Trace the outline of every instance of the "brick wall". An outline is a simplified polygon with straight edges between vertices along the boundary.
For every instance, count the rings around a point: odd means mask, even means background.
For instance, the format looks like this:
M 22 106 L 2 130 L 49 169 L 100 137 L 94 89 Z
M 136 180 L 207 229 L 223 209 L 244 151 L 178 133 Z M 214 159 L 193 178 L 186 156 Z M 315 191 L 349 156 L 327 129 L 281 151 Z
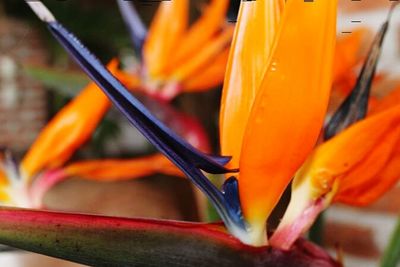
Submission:
M 32 143 L 41 127 L 44 125 L 47 116 L 46 105 L 46 93 L 43 87 L 39 83 L 28 77 L 23 72 L 21 66 L 25 64 L 43 64 L 46 59 L 46 53 L 37 34 L 30 25 L 6 17 L 2 15 L 0 22 L 0 123 L 0 146 L 6 146 L 17 152 L 23 151 Z

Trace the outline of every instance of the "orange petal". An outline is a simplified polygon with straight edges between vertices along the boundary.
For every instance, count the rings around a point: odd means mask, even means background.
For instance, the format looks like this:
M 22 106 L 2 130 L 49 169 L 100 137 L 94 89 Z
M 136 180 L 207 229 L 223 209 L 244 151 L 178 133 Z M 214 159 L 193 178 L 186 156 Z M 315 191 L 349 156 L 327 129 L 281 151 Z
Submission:
M 2 168 L 0 165 L 0 187 L 6 186 L 9 183 L 8 178 L 6 173 Z
M 338 179 L 367 160 L 369 155 L 373 155 L 374 150 L 378 156 L 387 153 L 387 147 L 382 142 L 393 129 L 393 126 L 400 122 L 400 106 L 398 106 L 373 116 L 368 117 L 350 127 L 338 135 L 318 147 L 311 156 L 300 172 L 298 179 L 300 180 L 311 179 L 314 187 L 314 197 L 318 198 L 326 194 L 331 193 L 333 183 Z M 371 169 L 377 167 L 371 165 Z M 392 140 L 388 143 L 393 145 Z
M 341 38 L 337 40 L 335 52 L 334 65 L 333 73 L 334 73 L 333 80 L 336 81 L 340 79 L 344 76 L 348 75 L 348 72 L 359 63 L 361 59 L 360 55 L 361 49 L 363 42 L 362 42 L 367 33 L 367 29 L 361 28 L 359 29 L 355 29 L 351 34 Z
M 390 131 L 382 138 L 380 143 L 367 155 L 363 161 L 358 164 L 342 177 L 340 179 L 340 185 L 337 194 L 339 195 L 343 192 L 355 189 L 359 189 L 364 188 L 363 185 L 374 179 L 380 172 L 385 166 L 388 162 L 395 148 L 395 146 L 400 137 L 400 128 L 398 128 Z M 369 188 L 369 190 L 373 190 L 373 188 Z
M 377 102 L 372 109 L 371 108 L 370 114 L 375 114 L 386 110 L 397 105 L 400 105 L 400 87 L 398 87 L 393 90 L 386 96 L 382 99 Z
M 281 248 L 288 249 L 299 236 L 307 231 L 321 211 L 328 207 L 334 197 L 335 201 L 346 202 L 352 198 L 351 202 L 360 201 L 358 197 L 354 199 L 356 195 L 353 190 L 358 191 L 357 187 L 361 186 L 361 190 L 371 192 L 375 191 L 374 185 L 364 185 L 372 181 L 382 187 L 387 182 L 379 182 L 374 177 L 386 165 L 395 144 L 399 140 L 400 126 L 394 132 L 392 127 L 400 122 L 400 107 L 360 121 L 333 138 L 319 146 L 310 156 L 297 173 L 292 184 L 292 191 L 291 200 L 278 228 L 271 239 L 271 244 Z M 345 189 L 352 189 L 351 194 Z
M 94 83 L 90 83 L 80 94 L 58 112 L 55 116 L 44 128 L 23 159 L 21 165 L 21 170 L 24 178 L 29 179 L 35 174 L 45 168 L 53 168 L 58 167 L 65 163 L 76 150 L 84 143 L 88 140 L 110 106 L 109 100 L 100 89 Z M 110 70 L 114 73 L 118 65 L 118 61 L 112 61 L 109 65 Z
M 203 48 L 213 36 L 213 35 L 219 31 L 225 20 L 225 14 L 226 14 L 229 1 L 227 0 L 211 0 L 211 3 L 207 7 L 202 15 L 189 30 L 182 39 L 179 44 L 176 48 L 176 52 L 171 59 L 170 65 L 173 67 L 178 65 L 189 58 L 197 54 L 199 50 Z
M 388 191 L 395 186 L 399 182 L 400 172 L 400 153 L 397 153 L 389 162 L 379 175 L 370 184 L 365 186 L 362 191 L 361 189 L 357 192 L 352 192 L 347 195 L 342 194 L 342 196 L 336 200 L 345 203 L 349 205 L 363 206 L 368 205 L 376 201 L 384 195 Z
M 156 154 L 156 155 L 124 160 L 117 160 L 111 159 L 88 161 L 74 163 L 66 167 L 65 171 L 70 177 L 73 176 L 79 177 L 91 180 L 103 181 L 104 182 L 113 181 L 128 180 L 148 176 L 157 173 L 161 173 L 175 176 L 184 177 L 181 171 L 176 167 L 164 156 L 160 154 Z
M 144 46 L 143 55 L 145 66 L 151 78 L 162 76 L 164 70 L 171 56 L 175 50 L 186 30 L 188 25 L 188 10 L 189 0 L 174 0 L 172 1 L 161 1 L 152 23 L 146 40 Z
M 229 53 L 230 48 L 227 48 L 215 58 L 213 62 L 209 62 L 208 67 L 197 75 L 193 75 L 184 80 L 182 85 L 184 92 L 191 92 L 202 91 L 221 85 L 225 75 L 225 71 Z
M 239 165 L 239 159 L 244 131 L 256 93 L 258 89 L 270 55 L 273 41 L 275 37 L 278 23 L 283 9 L 284 1 L 267 0 L 265 1 L 242 1 L 241 4 L 227 67 L 222 96 L 220 119 L 220 137 L 222 154 L 233 156 L 229 166 L 237 168 Z
M 262 237 L 264 232 L 266 219 L 278 201 L 296 171 L 304 161 L 316 143 L 322 126 L 326 111 L 332 83 L 332 73 L 335 41 L 337 1 L 320 0 L 309 3 L 302 0 L 291 0 L 286 3 L 282 22 L 266 74 L 262 82 L 250 115 L 243 141 L 240 163 L 240 174 L 239 179 L 240 197 L 245 218 L 253 228 L 255 236 Z
M 180 81 L 185 79 L 201 71 L 210 64 L 210 62 L 220 54 L 228 46 L 231 41 L 232 36 L 234 28 L 230 26 L 225 28 L 222 33 L 218 35 L 206 44 L 198 51 L 196 51 L 196 55 L 192 56 L 189 60 L 178 66 L 176 68 L 171 75 L 170 79 L 176 81 Z
M 381 151 L 373 152 L 363 164 L 364 166 L 363 173 L 362 171 L 358 171 L 358 173 L 364 176 L 357 176 L 357 171 L 353 171 L 343 179 L 339 188 L 339 191 L 334 200 L 336 202 L 341 202 L 350 205 L 363 206 L 371 204 L 383 196 L 383 194 L 390 190 L 400 180 L 400 129 L 398 126 L 397 130 L 391 132 L 391 136 L 387 136 L 382 146 L 391 146 L 390 155 L 382 155 L 381 158 L 377 157 L 372 157 L 373 154 L 382 154 L 384 149 L 380 148 Z M 367 166 L 368 162 L 374 166 L 378 165 L 372 160 L 383 162 L 380 168 Z M 356 169 L 359 169 L 363 166 L 360 166 Z M 396 142 L 392 142 L 394 138 Z M 354 182 L 350 180 L 354 178 Z

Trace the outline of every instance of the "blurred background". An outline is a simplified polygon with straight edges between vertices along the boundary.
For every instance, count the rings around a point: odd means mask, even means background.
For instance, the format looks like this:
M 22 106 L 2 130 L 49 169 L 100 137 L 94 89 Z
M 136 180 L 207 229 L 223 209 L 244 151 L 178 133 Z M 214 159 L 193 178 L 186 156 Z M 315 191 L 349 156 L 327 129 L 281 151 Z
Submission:
M 88 78 L 76 66 L 22 1 L 2 0 L 0 7 L 0 146 L 8 146 L 19 158 L 28 149 L 46 122 L 88 82 Z M 158 175 L 139 180 L 104 184 L 76 179 L 70 179 L 57 186 L 45 198 L 49 207 L 59 210 L 70 210 L 119 216 L 175 219 L 196 221 L 201 217 L 196 208 L 196 194 L 185 179 Z M 339 252 L 344 252 L 346 266 L 376 266 L 382 251 L 394 226 L 400 210 L 400 187 L 396 187 L 377 203 L 364 209 L 339 206 L 332 207 L 325 215 L 323 226 L 318 231 L 316 240 L 328 248 L 334 256 Z M 126 65 L 133 59 L 133 50 L 115 1 L 103 0 L 43 1 L 61 22 L 74 33 L 105 63 L 117 55 Z M 111 111 L 98 128 L 91 141 L 78 151 L 74 159 L 115 157 L 124 158 L 147 154 L 155 150 L 115 111 Z M 355 28 L 366 27 L 371 30 L 371 37 L 385 20 L 391 2 L 387 0 L 366 0 L 360 1 L 340 0 L 340 11 L 338 29 L 338 37 L 350 34 Z M 218 115 L 220 87 L 206 92 L 181 95 L 171 103 L 181 111 L 197 117 L 206 130 L 214 152 L 218 152 Z M 374 91 L 379 94 L 396 86 L 400 80 L 399 41 L 400 9 L 394 13 L 392 26 L 386 39 L 379 71 L 387 73 L 387 79 L 375 85 Z M 78 266 L 73 264 L 25 252 L 13 251 L 0 253 L 0 266 Z M 156 2 L 133 1 L 145 23 L 149 23 L 157 6 Z M 191 5 L 193 19 L 197 16 L 206 0 L 192 0 Z

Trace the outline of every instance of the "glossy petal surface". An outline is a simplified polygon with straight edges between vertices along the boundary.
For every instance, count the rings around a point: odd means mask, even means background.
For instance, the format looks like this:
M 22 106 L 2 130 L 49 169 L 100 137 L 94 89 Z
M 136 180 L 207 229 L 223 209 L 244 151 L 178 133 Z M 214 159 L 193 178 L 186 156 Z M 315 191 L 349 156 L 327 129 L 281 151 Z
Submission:
M 239 184 L 242 207 L 246 218 L 251 225 L 257 237 L 262 238 L 267 218 L 295 173 L 304 161 L 315 145 L 321 129 L 325 115 L 332 83 L 333 59 L 335 47 L 336 19 L 337 2 L 321 0 L 310 3 L 299 0 L 287 1 L 284 11 L 282 22 L 268 67 L 250 115 L 244 138 L 240 160 L 240 169 Z
M 265 1 L 242 1 L 236 26 L 226 73 L 222 97 L 220 119 L 220 131 L 221 147 L 222 153 L 233 157 L 231 161 L 230 166 L 237 168 L 239 165 L 239 160 L 244 132 L 253 103 L 270 56 L 273 43 L 283 7 L 284 1 L 267 0 Z

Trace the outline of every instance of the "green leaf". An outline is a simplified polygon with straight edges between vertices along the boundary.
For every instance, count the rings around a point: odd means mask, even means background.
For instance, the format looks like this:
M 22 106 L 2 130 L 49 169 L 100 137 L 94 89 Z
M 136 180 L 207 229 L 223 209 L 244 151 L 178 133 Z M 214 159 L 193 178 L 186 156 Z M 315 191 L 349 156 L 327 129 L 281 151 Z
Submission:
M 83 87 L 87 85 L 90 81 L 85 75 L 78 72 L 74 72 L 62 70 L 53 69 L 45 67 L 35 66 L 24 66 L 24 71 L 30 76 L 36 80 L 41 82 L 50 89 L 56 90 L 56 92 L 61 94 L 65 96 L 72 97 L 76 95 Z
M 246 246 L 236 239 L 227 234 L 221 224 L 205 224 L 137 219 L 129 219 L 88 215 L 48 212 L 10 208 L 0 208 L 0 243 L 21 249 L 93 266 L 129 266 L 152 267 L 158 266 L 201 267 L 217 266 L 222 267 L 250 267 L 263 266 L 286 267 L 294 266 L 299 267 L 320 267 L 341 266 L 334 261 L 321 249 L 303 240 L 299 240 L 290 251 L 283 251 L 267 247 L 257 248 Z
M 394 267 L 399 266 L 400 262 L 400 217 L 399 220 L 393 234 L 389 243 L 384 253 L 382 260 L 381 266 L 384 267 Z

